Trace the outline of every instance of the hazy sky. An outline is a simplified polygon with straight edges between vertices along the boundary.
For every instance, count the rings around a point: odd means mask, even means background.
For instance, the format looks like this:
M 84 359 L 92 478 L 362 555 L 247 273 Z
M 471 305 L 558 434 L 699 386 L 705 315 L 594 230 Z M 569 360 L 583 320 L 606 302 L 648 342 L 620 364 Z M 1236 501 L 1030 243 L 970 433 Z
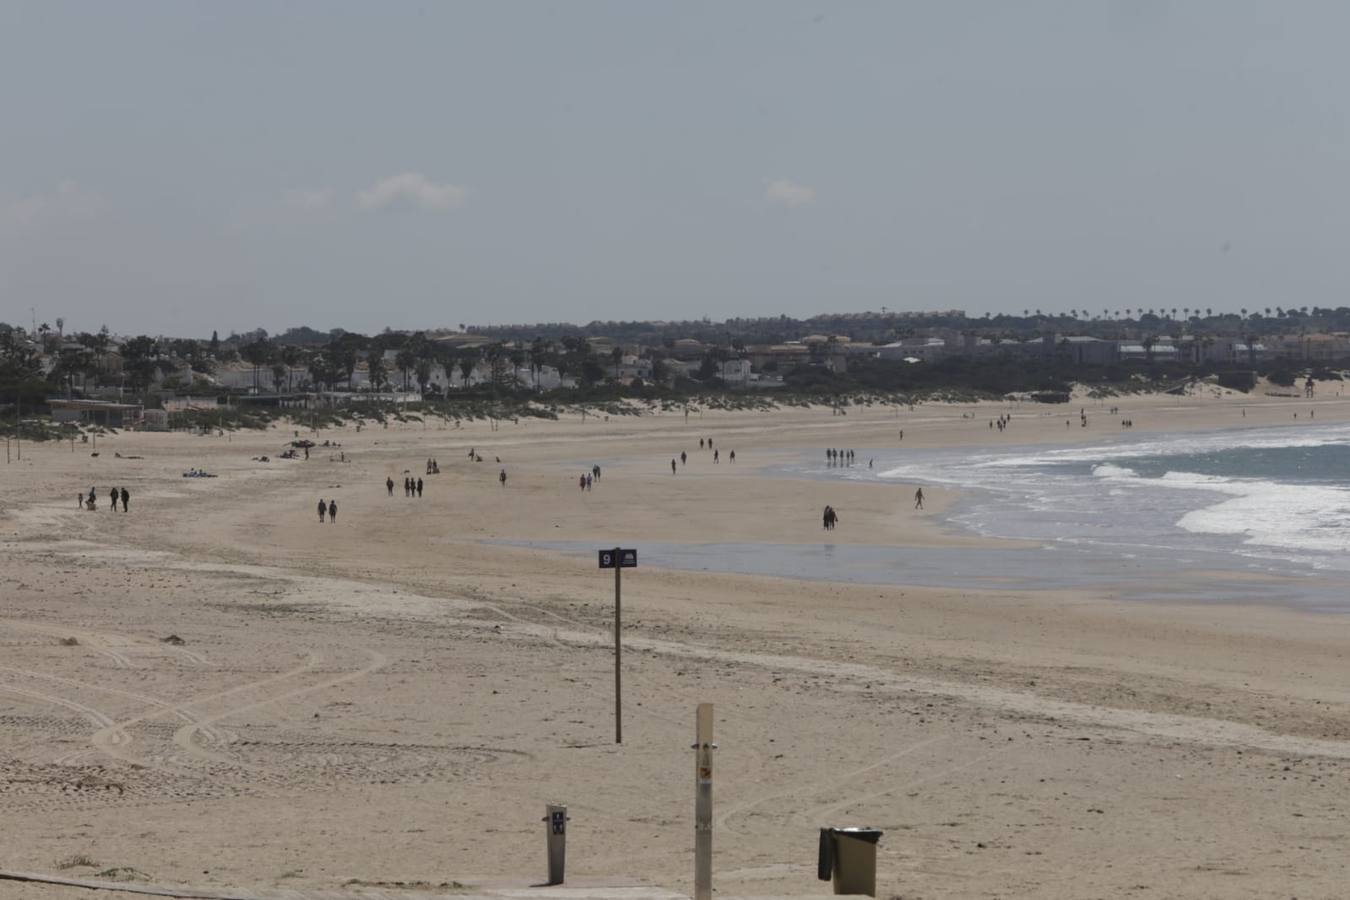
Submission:
M 181 334 L 308 325 L 362 330 L 518 321 L 796 314 L 838 310 L 964 308 L 968 311 L 1173 306 L 1222 308 L 1350 304 L 1349 3 L 1107 0 L 953 2 L 490 2 L 472 3 L 0 2 L 0 321 L 66 320 L 67 328 Z

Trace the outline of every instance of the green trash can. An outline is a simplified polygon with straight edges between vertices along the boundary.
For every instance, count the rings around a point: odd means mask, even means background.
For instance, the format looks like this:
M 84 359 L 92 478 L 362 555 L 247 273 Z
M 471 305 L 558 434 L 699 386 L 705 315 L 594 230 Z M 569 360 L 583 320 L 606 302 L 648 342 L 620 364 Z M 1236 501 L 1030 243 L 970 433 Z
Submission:
M 818 879 L 833 881 L 833 894 L 876 896 L 876 859 L 877 845 L 883 832 L 873 828 L 821 828 L 818 863 Z

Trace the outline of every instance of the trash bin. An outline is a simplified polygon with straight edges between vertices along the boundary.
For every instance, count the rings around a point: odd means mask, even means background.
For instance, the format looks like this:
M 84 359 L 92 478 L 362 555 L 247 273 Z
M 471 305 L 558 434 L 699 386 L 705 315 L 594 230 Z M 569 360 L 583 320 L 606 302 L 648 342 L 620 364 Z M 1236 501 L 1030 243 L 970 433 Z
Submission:
M 876 856 L 877 844 L 883 832 L 877 829 L 849 827 L 845 828 L 821 828 L 818 863 L 818 879 L 832 880 L 834 894 L 876 896 Z

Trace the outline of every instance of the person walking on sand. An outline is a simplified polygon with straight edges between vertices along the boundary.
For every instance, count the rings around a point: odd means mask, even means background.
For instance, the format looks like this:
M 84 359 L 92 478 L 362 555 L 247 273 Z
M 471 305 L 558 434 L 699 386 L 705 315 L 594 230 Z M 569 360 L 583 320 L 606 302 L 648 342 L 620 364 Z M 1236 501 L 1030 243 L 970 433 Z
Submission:
M 328 506 L 328 511 L 330 523 L 334 523 L 335 525 L 337 514 L 337 507 L 335 499 L 330 499 Z
M 729 461 L 733 464 L 736 460 L 736 453 L 734 449 L 729 452 Z
M 915 491 L 915 509 L 924 509 L 924 495 L 921 487 Z
M 717 464 L 720 462 L 719 455 L 720 457 L 720 451 L 715 449 L 714 454 L 714 463 Z
M 680 455 L 680 460 L 682 466 L 686 463 L 686 454 L 683 450 Z
M 507 474 L 504 468 L 499 472 L 499 480 L 500 484 L 503 489 L 506 487 L 507 479 Z
M 418 478 L 416 482 L 416 493 L 418 498 L 422 498 L 424 485 L 422 479 Z
M 128 510 L 129 498 L 129 493 L 125 487 L 123 487 L 120 492 L 122 503 L 123 511 L 125 514 Z
M 96 509 L 96 493 L 95 488 L 91 486 L 87 497 L 86 504 L 87 508 L 91 510 Z
M 676 474 L 677 470 L 676 459 L 672 458 L 670 463 L 672 474 Z
M 387 477 L 386 484 L 387 491 L 390 498 L 392 495 L 394 484 L 392 477 Z
M 119 497 L 118 488 L 115 487 L 110 490 L 110 496 L 111 500 L 110 507 L 111 511 L 116 511 Z
M 327 506 L 324 500 L 321 497 L 318 503 L 318 515 L 320 523 L 324 523 L 327 510 Z

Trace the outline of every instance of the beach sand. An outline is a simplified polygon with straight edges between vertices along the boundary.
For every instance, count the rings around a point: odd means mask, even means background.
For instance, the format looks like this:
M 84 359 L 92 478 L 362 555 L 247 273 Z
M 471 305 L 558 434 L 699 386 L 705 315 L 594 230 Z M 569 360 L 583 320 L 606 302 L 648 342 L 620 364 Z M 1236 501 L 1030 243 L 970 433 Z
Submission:
M 830 824 L 880 827 L 880 897 L 1337 897 L 1346 894 L 1350 741 L 1350 618 L 1208 598 L 1196 605 L 1124 602 L 1103 591 L 985 591 L 815 582 L 638 567 L 624 576 L 624 744 L 614 745 L 612 575 L 588 559 L 492 543 L 510 540 L 591 542 L 596 548 L 657 542 L 820 543 L 823 505 L 841 511 L 831 543 L 986 549 L 995 543 L 944 525 L 949 492 L 927 488 L 927 510 L 912 510 L 913 487 L 770 477 L 759 471 L 829 447 L 854 448 L 863 467 L 871 449 L 1077 442 L 1119 434 L 1119 418 L 1133 417 L 1136 433 L 1289 424 L 1315 406 L 1318 423 L 1350 420 L 1350 401 L 1204 395 L 1114 399 L 1123 412 L 1021 404 L 1007 434 L 987 429 L 1005 405 L 854 409 L 839 417 L 826 408 L 509 422 L 326 429 L 309 461 L 277 459 L 292 430 L 215 436 L 126 433 L 85 444 L 23 445 L 23 459 L 0 468 L 0 867 L 85 877 L 124 866 L 155 882 L 214 888 L 335 889 L 347 883 L 533 884 L 545 875 L 543 804 L 569 805 L 568 876 L 692 892 L 694 706 L 716 704 L 715 887 L 722 896 L 826 893 L 815 877 L 817 828 Z M 80 890 L 0 883 L 0 897 L 75 898 Z M 104 506 L 112 485 L 130 489 L 129 514 Z M 337 498 L 338 523 L 317 523 L 317 498 Z M 579 492 L 576 478 L 594 462 L 604 469 L 592 492 Z M 421 500 L 402 496 L 404 470 L 426 482 Z M 75 508 L 92 483 L 101 501 L 96 513 Z M 672 476 L 668 462 L 683 449 L 690 461 Z M 723 460 L 697 446 L 711 436 Z M 193 466 L 220 477 L 181 478 Z

